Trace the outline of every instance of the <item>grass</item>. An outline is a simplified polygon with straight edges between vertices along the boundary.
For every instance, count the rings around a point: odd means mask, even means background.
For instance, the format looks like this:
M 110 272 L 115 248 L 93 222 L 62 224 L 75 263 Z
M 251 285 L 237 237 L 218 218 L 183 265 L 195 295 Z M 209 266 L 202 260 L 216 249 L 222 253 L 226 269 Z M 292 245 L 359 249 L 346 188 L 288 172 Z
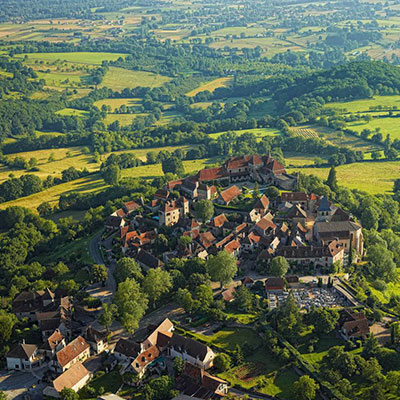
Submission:
M 38 193 L 11 201 L 3 203 L 0 203 L 0 209 L 4 209 L 11 206 L 19 206 L 28 208 L 35 211 L 39 205 L 44 202 L 48 202 L 53 205 L 57 205 L 60 195 L 74 192 L 85 193 L 96 192 L 108 187 L 98 173 L 93 175 L 90 175 L 77 180 L 57 185 Z
M 114 109 L 118 109 L 123 105 L 124 105 L 128 107 L 137 107 L 141 105 L 141 99 L 135 98 L 111 98 L 113 99 L 108 99 L 100 100 L 95 102 L 94 105 L 100 109 L 103 105 L 110 106 L 112 111 L 116 110 Z
M 37 167 L 40 171 L 31 172 L 24 170 L 11 170 L 7 167 L 4 166 L 0 167 L 0 183 L 9 178 L 9 173 L 13 173 L 17 177 L 29 173 L 35 174 L 44 180 L 49 175 L 56 177 L 61 176 L 61 172 L 69 167 L 73 167 L 81 169 L 85 167 L 91 172 L 98 170 L 100 163 L 93 163 L 91 155 L 82 154 L 82 147 L 71 147 L 69 148 L 65 148 L 46 150 L 38 150 L 34 151 L 11 154 L 7 156 L 11 159 L 17 156 L 22 157 L 27 160 L 31 158 L 36 158 L 38 162 Z M 55 161 L 49 162 L 48 159 L 50 154 L 53 154 Z M 68 153 L 71 156 L 67 156 Z
M 94 261 L 89 251 L 89 246 L 91 237 L 86 237 L 82 238 L 79 238 L 62 245 L 55 248 L 49 253 L 42 253 L 35 259 L 44 264 L 49 264 L 57 262 L 57 260 L 66 260 L 70 259 L 72 254 L 76 261 L 78 258 L 83 265 L 88 265 L 93 264 Z M 87 277 L 87 272 L 82 270 L 81 271 L 80 275 L 70 277 L 81 282 L 82 284 Z
M 70 108 L 65 108 L 63 109 L 58 111 L 55 113 L 64 116 L 72 116 L 81 117 L 85 117 L 89 114 L 88 113 L 87 111 Z
M 161 164 L 156 164 L 152 165 L 144 165 L 137 167 L 122 170 L 121 177 L 131 177 L 152 178 L 163 175 L 162 168 Z M 207 166 L 213 165 L 217 161 L 213 159 L 200 159 L 198 160 L 187 160 L 183 161 L 183 165 L 186 173 L 195 173 Z M 146 150 L 150 151 L 151 149 Z
M 364 129 L 369 129 L 373 131 L 377 128 L 381 128 L 380 132 L 385 138 L 387 134 L 390 134 L 392 140 L 396 139 L 400 139 L 400 118 L 393 118 L 387 117 L 389 118 L 374 118 L 371 122 L 359 121 L 351 122 L 347 124 L 348 128 L 358 132 L 360 132 Z
M 400 108 L 400 94 L 395 96 L 375 96 L 370 99 L 364 99 L 346 102 L 342 102 L 330 103 L 326 104 L 326 108 L 346 109 L 347 111 L 352 113 L 369 111 L 371 107 L 382 106 L 387 107 L 391 107 L 396 106 Z
M 22 58 L 26 55 L 28 58 L 28 60 L 40 60 L 53 61 L 58 60 L 70 62 L 75 63 L 90 64 L 95 65 L 101 65 L 102 61 L 115 61 L 122 57 L 126 57 L 126 54 L 118 53 L 94 52 L 66 52 L 64 53 L 33 53 L 17 55 L 18 58 Z
M 277 129 L 271 128 L 257 128 L 253 129 L 249 129 L 241 130 L 230 131 L 240 135 L 241 135 L 245 133 L 250 133 L 254 134 L 257 138 L 258 139 L 260 139 L 267 136 L 273 136 L 281 134 L 279 133 L 281 132 Z M 214 139 L 215 139 L 222 135 L 228 133 L 226 132 L 217 132 L 219 133 L 210 134 L 209 136 Z
M 122 384 L 122 378 L 118 371 L 112 371 L 90 381 L 89 385 L 95 389 L 96 393 L 98 393 L 100 388 L 104 388 L 104 393 L 110 393 L 115 394 Z M 84 387 L 79 393 L 79 399 L 97 399 L 97 396 L 93 397 L 93 395 L 89 395 Z
M 400 178 L 400 161 L 386 161 L 384 162 L 370 162 L 356 163 L 340 166 L 336 168 L 337 172 L 338 183 L 351 189 L 357 189 L 373 194 L 391 193 L 393 186 L 394 179 Z M 329 172 L 329 168 L 289 168 L 288 173 L 299 172 L 315 175 L 323 179 L 327 178 Z
M 370 152 L 381 149 L 381 146 L 380 146 L 356 136 L 343 134 L 341 132 L 331 129 L 327 127 L 323 127 L 315 125 L 304 125 L 300 127 L 295 127 L 291 128 L 291 132 L 298 136 L 301 136 L 305 138 L 322 138 L 331 144 L 339 146 L 343 146 L 351 148 L 351 149 L 366 152 Z
M 106 118 L 102 121 L 106 126 L 118 120 L 121 126 L 126 126 L 131 125 L 135 118 L 142 116 L 142 117 L 148 115 L 146 114 L 107 114 Z
M 192 97 L 196 96 L 199 92 L 205 91 L 214 92 L 217 88 L 224 87 L 228 87 L 231 83 L 233 79 L 232 77 L 225 77 L 216 79 L 210 81 L 191 91 L 186 94 L 187 96 Z
M 159 87 L 163 85 L 171 80 L 171 78 L 162 75 L 149 72 L 141 71 L 134 71 L 116 67 L 110 67 L 105 76 L 101 85 L 103 87 L 108 87 L 114 90 L 121 90 L 125 88 L 129 88 L 132 89 L 138 87 L 151 87 L 149 88 Z
M 237 345 L 244 346 L 242 345 L 246 342 L 256 348 L 262 345 L 262 340 L 254 330 L 246 328 L 224 328 L 212 335 L 211 336 L 199 334 L 193 334 L 196 338 L 200 339 L 205 342 L 209 345 L 213 345 L 225 350 L 234 351 Z
M 266 395 L 289 399 L 292 395 L 291 388 L 293 384 L 298 378 L 297 374 L 293 370 L 288 368 L 277 360 L 269 351 L 266 347 L 262 347 L 246 358 L 244 364 L 238 367 L 233 368 L 217 376 L 228 381 L 233 385 L 238 385 L 245 389 L 254 389 Z

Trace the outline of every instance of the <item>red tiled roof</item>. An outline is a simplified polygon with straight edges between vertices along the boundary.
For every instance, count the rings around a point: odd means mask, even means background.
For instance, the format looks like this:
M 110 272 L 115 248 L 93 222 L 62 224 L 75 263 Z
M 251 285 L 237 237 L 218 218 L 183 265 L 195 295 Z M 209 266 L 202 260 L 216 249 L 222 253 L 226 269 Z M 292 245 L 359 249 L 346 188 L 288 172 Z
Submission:
M 204 232 L 199 235 L 199 241 L 206 249 L 210 247 L 215 241 L 216 239 L 212 233 L 210 232 Z
M 231 187 L 220 193 L 220 197 L 224 200 L 224 202 L 228 203 L 230 202 L 242 193 L 242 190 L 237 186 L 235 185 Z
M 236 291 L 237 290 L 233 287 L 226 290 L 221 293 L 222 296 L 225 301 L 229 302 L 233 301 L 235 297 L 234 294 Z
M 85 339 L 79 336 L 71 342 L 64 348 L 57 352 L 56 357 L 59 364 L 63 367 L 73 360 L 91 346 L 85 341 Z
M 141 207 L 137 202 L 133 201 L 129 201 L 124 204 L 124 207 L 129 211 L 127 212 L 133 211 Z
M 71 388 L 79 382 L 89 374 L 89 371 L 83 366 L 81 362 L 78 362 L 69 369 L 62 374 L 53 381 L 53 386 L 57 392 L 61 392 L 65 388 Z
M 131 365 L 134 369 L 138 371 L 142 370 L 149 364 L 154 361 L 158 357 L 160 353 L 158 348 L 156 347 L 158 346 L 152 346 L 139 354 L 131 364 Z
M 228 220 L 225 215 L 226 214 L 221 214 L 219 215 L 214 217 L 211 223 L 213 226 L 218 228 L 223 226 L 225 222 L 228 222 Z
M 307 193 L 303 192 L 285 192 L 281 193 L 281 198 L 282 202 L 288 201 L 286 202 L 299 201 L 306 201 L 308 200 L 308 196 Z
M 228 174 L 225 168 L 223 167 L 215 167 L 217 168 L 212 168 L 204 169 L 200 170 L 197 176 L 198 180 L 201 181 L 210 181 L 224 178 L 228 176 Z
M 224 249 L 229 253 L 233 253 L 241 247 L 241 246 L 240 242 L 236 240 L 232 240 L 232 241 L 225 245 Z
M 267 218 L 267 216 L 265 216 L 258 222 L 257 222 L 256 226 L 263 230 L 265 230 L 268 228 L 276 229 L 276 225 L 272 222 L 270 218 Z

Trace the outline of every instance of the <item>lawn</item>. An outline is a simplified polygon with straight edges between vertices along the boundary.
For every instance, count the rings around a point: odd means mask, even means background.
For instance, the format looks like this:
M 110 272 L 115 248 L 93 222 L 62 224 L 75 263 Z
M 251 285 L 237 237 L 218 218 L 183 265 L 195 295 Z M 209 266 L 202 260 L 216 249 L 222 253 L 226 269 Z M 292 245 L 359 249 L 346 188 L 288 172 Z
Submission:
M 395 106 L 400 108 L 400 94 L 395 96 L 375 96 L 370 99 L 364 99 L 346 102 L 327 103 L 325 107 L 330 108 L 345 109 L 349 112 L 353 113 L 360 112 L 365 112 L 370 110 L 370 107 L 382 106 L 387 107 L 391 107 Z
M 206 335 L 198 334 L 192 334 L 196 337 L 206 342 L 210 345 L 213 345 L 219 348 L 231 351 L 235 350 L 237 345 L 244 346 L 242 345 L 246 342 L 254 348 L 256 348 L 262 345 L 262 339 L 258 335 L 253 329 L 243 328 L 224 328 L 210 336 Z
M 225 77 L 221 78 L 218 78 L 203 84 L 199 87 L 191 91 L 186 94 L 187 96 L 192 97 L 196 96 L 199 92 L 205 91 L 214 92 L 216 88 L 224 87 L 228 87 L 231 83 L 233 79 L 232 77 Z
M 132 89 L 138 87 L 151 87 L 149 88 L 159 87 L 171 80 L 171 78 L 159 74 L 155 74 L 150 72 L 140 71 L 134 71 L 116 67 L 110 67 L 105 76 L 101 85 L 103 87 L 108 87 L 114 90 L 121 90 L 125 88 L 129 88 Z
M 373 194 L 391 193 L 393 186 L 394 179 L 400 178 L 400 161 L 382 161 L 380 162 L 366 162 L 343 165 L 336 168 L 338 181 L 339 185 L 342 185 L 351 189 L 358 189 Z M 289 168 L 288 173 L 299 172 L 315 175 L 323 179 L 327 178 L 329 172 L 329 168 Z
M 369 122 L 361 121 L 357 121 L 348 123 L 347 126 L 350 129 L 360 132 L 364 129 L 369 129 L 373 131 L 377 128 L 381 128 L 380 132 L 385 138 L 387 134 L 390 134 L 392 140 L 396 139 L 400 139 L 400 118 L 375 118 Z
M 95 389 L 96 393 L 99 393 L 99 389 L 102 388 L 104 389 L 104 393 L 110 393 L 115 394 L 122 384 L 122 378 L 118 371 L 113 371 L 90 381 L 89 385 Z M 95 396 L 88 394 L 84 387 L 79 393 L 79 399 L 97 399 L 97 396 Z
M 233 368 L 225 372 L 217 375 L 220 377 L 227 380 L 233 385 L 238 385 L 246 389 L 253 389 L 267 395 L 290 399 L 292 394 L 291 389 L 294 382 L 299 378 L 293 369 L 287 368 L 272 355 L 266 347 L 262 347 L 246 358 L 244 364 L 238 367 Z
M 63 53 L 32 53 L 17 55 L 16 57 L 20 58 L 24 58 L 26 54 L 29 60 L 40 60 L 53 61 L 58 60 L 76 63 L 89 64 L 97 65 L 101 65 L 102 61 L 115 61 L 122 57 L 126 57 L 126 54 L 116 53 L 94 52 L 67 52 Z

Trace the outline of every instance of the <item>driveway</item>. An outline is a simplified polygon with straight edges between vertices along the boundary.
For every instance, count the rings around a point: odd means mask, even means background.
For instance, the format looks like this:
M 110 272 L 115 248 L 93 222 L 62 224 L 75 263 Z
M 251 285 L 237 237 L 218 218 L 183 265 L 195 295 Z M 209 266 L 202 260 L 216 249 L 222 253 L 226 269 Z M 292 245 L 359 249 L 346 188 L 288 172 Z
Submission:
M 46 384 L 40 383 L 39 385 L 39 379 L 29 372 L 8 372 L 2 371 L 0 374 L 0 390 L 6 394 L 8 399 L 23 399 L 24 395 L 29 394 L 33 400 L 38 400 L 43 398 L 42 392 Z

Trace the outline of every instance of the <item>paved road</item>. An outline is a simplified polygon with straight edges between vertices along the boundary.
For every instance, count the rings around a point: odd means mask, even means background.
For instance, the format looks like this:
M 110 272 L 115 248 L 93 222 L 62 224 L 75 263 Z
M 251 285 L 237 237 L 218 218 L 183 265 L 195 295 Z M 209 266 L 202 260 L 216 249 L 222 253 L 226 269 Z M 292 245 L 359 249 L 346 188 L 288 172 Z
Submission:
M 114 278 L 115 262 L 106 263 L 103 259 L 100 247 L 102 244 L 108 249 L 112 249 L 112 237 L 108 238 L 103 243 L 101 240 L 102 232 L 99 232 L 94 236 L 90 242 L 89 246 L 89 250 L 92 257 L 95 263 L 101 265 L 106 265 L 108 269 L 108 279 L 104 287 L 99 284 L 94 285 L 87 290 L 93 297 L 98 297 L 104 302 L 110 303 L 116 291 L 117 286 Z

